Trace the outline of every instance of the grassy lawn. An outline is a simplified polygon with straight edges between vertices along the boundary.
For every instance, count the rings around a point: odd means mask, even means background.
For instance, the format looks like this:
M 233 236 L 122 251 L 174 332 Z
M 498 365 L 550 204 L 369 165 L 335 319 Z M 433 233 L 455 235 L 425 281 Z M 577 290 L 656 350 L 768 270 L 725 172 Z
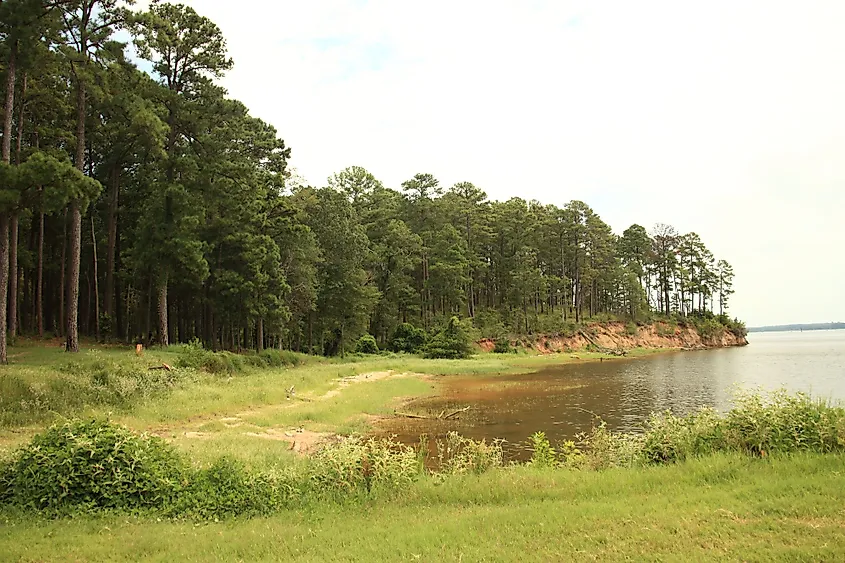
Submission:
M 845 458 L 841 455 L 798 455 L 758 460 L 738 454 L 721 454 L 676 465 L 594 472 L 559 469 L 505 468 L 482 475 L 457 476 L 441 481 L 429 477 L 390 497 L 352 500 L 343 505 L 324 503 L 266 518 L 238 519 L 217 523 L 176 522 L 141 516 L 102 516 L 53 521 L 10 513 L 0 514 L 0 559 L 14 561 L 552 561 L 564 560 L 711 561 L 840 561 L 845 559 L 845 489 L 842 485 Z

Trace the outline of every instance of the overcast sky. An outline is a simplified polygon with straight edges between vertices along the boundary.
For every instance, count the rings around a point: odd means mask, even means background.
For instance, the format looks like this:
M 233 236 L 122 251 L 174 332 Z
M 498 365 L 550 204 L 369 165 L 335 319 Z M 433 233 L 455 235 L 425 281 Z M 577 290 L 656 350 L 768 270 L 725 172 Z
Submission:
M 221 82 L 257 116 L 273 124 L 292 149 L 291 165 L 312 185 L 325 185 L 326 177 L 350 165 L 364 166 L 391 188 L 419 172 L 433 173 L 445 187 L 467 179 L 486 191 L 493 200 L 517 196 L 562 205 L 573 199 L 584 200 L 619 233 L 631 224 L 670 223 L 682 232 L 697 231 L 716 256 L 733 263 L 737 278 L 730 311 L 752 325 L 845 320 L 845 6 L 843 1 L 583 1 L 337 1 L 187 0 L 189 4 L 221 26 L 236 66 Z

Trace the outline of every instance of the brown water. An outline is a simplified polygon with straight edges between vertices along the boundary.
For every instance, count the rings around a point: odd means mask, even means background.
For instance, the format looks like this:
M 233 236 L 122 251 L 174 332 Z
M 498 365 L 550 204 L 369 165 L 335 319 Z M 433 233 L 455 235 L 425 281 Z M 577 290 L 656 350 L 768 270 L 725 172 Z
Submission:
M 677 414 L 684 414 L 704 406 L 711 406 L 721 410 L 730 409 L 732 397 L 738 388 L 786 389 L 807 392 L 816 397 L 845 402 L 845 331 L 809 331 L 805 332 L 751 333 L 748 347 L 662 354 L 644 358 L 570 364 L 546 368 L 536 373 L 507 376 L 446 376 L 440 379 L 443 394 L 414 401 L 405 410 L 415 413 L 447 414 L 470 405 L 470 410 L 446 420 L 396 418 L 384 422 L 383 432 L 396 434 L 401 441 L 413 444 L 423 432 L 434 439 L 454 430 L 471 438 L 504 439 L 509 457 L 523 457 L 525 440 L 534 432 L 543 430 L 553 443 L 591 429 L 596 416 L 601 417 L 612 430 L 637 431 L 650 412 L 669 410 Z

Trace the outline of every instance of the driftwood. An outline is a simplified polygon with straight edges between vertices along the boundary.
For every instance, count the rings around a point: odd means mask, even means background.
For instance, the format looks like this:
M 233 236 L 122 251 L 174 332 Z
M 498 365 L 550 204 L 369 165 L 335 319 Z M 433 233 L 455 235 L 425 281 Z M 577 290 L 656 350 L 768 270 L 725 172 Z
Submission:
M 444 417 L 441 417 L 445 420 L 448 419 L 460 413 L 468 411 L 470 409 L 470 405 L 465 407 L 457 410 L 449 414 Z
M 438 415 L 434 416 L 421 415 L 417 414 L 400 412 L 395 412 L 395 415 L 415 419 L 443 420 L 447 420 L 459 414 L 468 411 L 471 407 L 467 405 L 466 407 L 453 411 L 447 414 L 445 410 L 441 411 Z
M 429 416 L 413 414 L 411 413 L 395 412 L 396 415 L 414 419 L 429 419 L 434 418 Z
M 160 370 L 162 369 L 168 371 L 172 371 L 172 367 L 165 363 L 163 363 L 159 366 L 154 366 L 149 368 L 149 370 Z

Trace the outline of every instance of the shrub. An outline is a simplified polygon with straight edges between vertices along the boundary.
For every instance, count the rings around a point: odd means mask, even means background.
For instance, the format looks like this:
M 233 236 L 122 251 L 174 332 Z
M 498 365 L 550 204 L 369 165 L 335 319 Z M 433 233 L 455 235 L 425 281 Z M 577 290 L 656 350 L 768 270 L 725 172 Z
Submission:
M 274 367 L 294 367 L 303 363 L 304 354 L 302 354 L 289 350 L 264 349 L 259 355 L 267 366 Z
M 174 516 L 189 516 L 202 519 L 218 519 L 234 516 L 266 515 L 289 506 L 301 493 L 301 486 L 296 475 L 290 472 L 280 474 L 273 472 L 249 472 L 240 461 L 227 457 L 222 457 L 214 462 L 210 467 L 194 472 L 178 498 L 167 512 Z
M 514 351 L 509 338 L 502 337 L 495 340 L 494 344 L 493 353 L 509 353 Z
M 365 334 L 360 337 L 356 343 L 355 351 L 360 354 L 379 354 L 379 349 L 376 340 L 371 334 Z
M 538 467 L 554 467 L 557 463 L 556 452 L 549 442 L 544 432 L 538 431 L 533 434 L 530 438 L 532 452 L 532 456 L 530 461 L 530 465 Z
M 467 358 L 471 355 L 471 338 L 467 327 L 456 317 L 452 317 L 445 328 L 436 334 L 426 346 L 424 350 L 424 357 L 429 358 L 462 359 Z
M 391 349 L 396 352 L 417 353 L 421 351 L 425 345 L 427 340 L 425 331 L 408 323 L 402 323 L 396 327 L 391 340 Z
M 653 413 L 646 422 L 642 445 L 643 460 L 647 463 L 664 463 L 682 461 L 690 457 L 705 455 L 726 448 L 722 430 L 722 421 L 714 409 L 704 408 L 685 417 L 676 417 L 669 412 L 661 413 Z
M 727 415 L 724 422 L 726 439 L 731 448 L 752 453 L 811 451 L 823 453 L 842 449 L 845 445 L 845 408 L 830 406 L 823 402 L 814 400 L 802 392 L 792 396 L 782 389 L 765 396 L 758 393 L 740 394 L 735 401 L 736 405 Z
M 348 437 L 324 448 L 316 454 L 309 469 L 311 489 L 318 493 L 338 493 L 360 491 L 370 492 L 374 487 L 395 488 L 408 484 L 417 478 L 419 471 L 418 457 L 413 448 L 385 439 L 377 439 L 373 438 L 365 440 L 355 437 Z
M 476 313 L 473 319 L 473 326 L 477 328 L 480 338 L 486 338 L 497 339 L 506 335 L 507 331 L 504 323 L 502 322 L 500 314 L 494 310 L 483 310 Z
M 627 335 L 632 336 L 637 336 L 638 332 L 638 327 L 636 323 L 632 322 L 628 322 L 625 326 L 626 332 Z
M 725 327 L 715 319 L 711 318 L 690 317 L 691 320 L 700 336 L 704 338 L 711 338 L 720 336 L 724 332 Z
M 460 436 L 457 432 L 452 431 L 447 434 L 445 440 L 438 440 L 436 443 L 439 471 L 444 474 L 481 473 L 493 468 L 503 466 L 503 456 L 502 441 L 498 440 L 488 443 L 484 440 L 478 441 Z
M 159 438 L 135 434 L 124 427 L 101 420 L 68 422 L 50 427 L 47 431 L 34 437 L 30 444 L 19 450 L 5 471 L 2 480 L 6 490 L 0 492 L 0 497 L 5 497 L 13 504 L 27 508 L 57 513 L 108 508 L 133 509 L 164 506 L 172 501 L 181 488 L 185 474 L 185 467 L 181 459 L 169 445 Z
M 198 339 L 194 339 L 190 343 L 177 346 L 178 356 L 176 363 L 177 367 L 200 369 L 212 374 L 226 374 L 231 375 L 243 371 L 245 363 L 244 357 L 227 351 L 216 352 L 205 350 Z

